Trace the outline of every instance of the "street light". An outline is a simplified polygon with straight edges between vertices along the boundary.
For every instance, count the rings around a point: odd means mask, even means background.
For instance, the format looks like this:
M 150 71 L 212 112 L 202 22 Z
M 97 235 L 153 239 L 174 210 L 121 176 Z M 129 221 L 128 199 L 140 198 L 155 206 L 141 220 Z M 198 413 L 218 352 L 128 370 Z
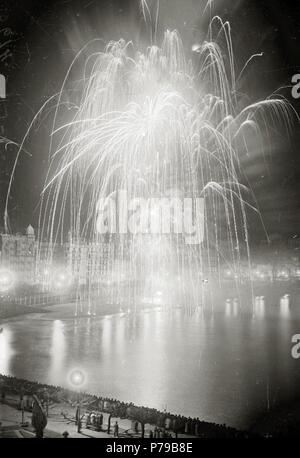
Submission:
M 77 370 L 73 370 L 70 374 L 70 380 L 71 384 L 77 387 L 78 387 L 82 386 L 85 380 L 85 376 L 82 370 L 76 369 Z
M 77 405 L 75 419 L 76 419 L 75 424 L 77 424 L 77 432 L 80 433 L 81 431 L 81 426 L 80 397 L 80 387 L 81 387 L 85 384 L 86 377 L 84 373 L 81 369 L 75 369 L 70 372 L 69 376 L 69 380 L 70 384 L 78 390 L 77 393 Z

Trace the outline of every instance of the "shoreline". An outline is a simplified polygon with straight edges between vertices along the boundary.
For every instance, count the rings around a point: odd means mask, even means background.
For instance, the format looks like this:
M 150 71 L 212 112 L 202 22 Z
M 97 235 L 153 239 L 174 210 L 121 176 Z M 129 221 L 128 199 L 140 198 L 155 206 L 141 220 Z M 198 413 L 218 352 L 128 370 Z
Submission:
M 48 311 L 39 306 L 31 306 L 16 304 L 6 303 L 8 304 L 2 304 L 1 302 L 0 307 L 0 325 L 2 324 L 1 323 L 11 319 L 16 318 L 20 316 L 28 315 L 38 313 L 48 313 Z
M 101 317 L 126 313 L 141 312 L 158 309 L 184 309 L 184 306 L 179 305 L 172 307 L 150 303 L 140 303 L 138 309 L 131 309 L 129 305 L 109 303 L 105 301 L 103 295 L 98 301 L 95 301 L 97 305 L 95 309 L 97 313 L 90 313 L 86 312 L 75 315 L 75 313 L 70 314 L 70 309 L 76 307 L 76 302 L 68 300 L 65 302 L 60 302 L 48 304 L 34 305 L 25 305 L 14 303 L 5 302 L 0 302 L 0 327 L 2 323 L 18 317 L 34 314 L 49 314 L 49 318 L 57 312 L 61 319 L 76 319 L 97 317 Z M 222 294 L 222 297 L 228 297 L 232 300 L 234 297 L 238 296 L 239 288 L 249 288 L 250 294 L 253 287 L 253 294 L 262 294 L 267 286 L 272 286 L 273 291 L 278 295 L 284 292 L 298 293 L 300 290 L 300 283 L 291 281 L 273 282 L 262 281 L 244 284 L 239 286 L 234 282 L 228 281 L 224 281 L 219 288 L 215 288 L 212 292 L 212 296 L 215 301 L 220 301 L 219 295 Z M 64 308 L 66 312 L 65 316 L 61 315 Z M 247 305 L 244 310 L 247 311 Z M 87 306 L 84 303 L 83 307 Z
M 48 305 L 38 309 L 31 307 L 31 311 L 27 312 L 28 317 L 23 319 L 28 322 L 31 320 L 30 315 L 33 314 L 32 320 L 44 320 L 45 322 L 57 319 L 68 320 L 79 320 L 81 318 L 87 319 L 90 317 L 86 313 L 76 317 L 74 315 L 74 303 Z M 106 316 L 115 316 L 127 314 L 129 311 L 120 311 L 120 305 L 103 302 L 99 306 L 97 315 L 95 317 L 91 316 L 91 319 L 95 318 L 96 320 Z M 288 290 L 299 291 L 299 285 L 297 285 L 286 283 L 278 284 L 274 297 L 282 293 L 284 289 Z M 161 312 L 164 307 L 155 306 L 152 304 L 143 304 L 143 307 L 142 307 L 136 311 L 139 313 L 155 312 L 158 308 Z M 42 384 L 35 381 L 28 381 L 28 383 L 42 385 L 49 387 L 52 385 L 47 385 L 48 380 L 46 378 Z M 267 284 L 262 285 L 261 283 L 256 285 L 255 292 L 258 292 L 260 288 L 265 288 Z M 12 316 L 6 319 L 13 321 L 18 320 L 18 316 Z M 277 305 L 269 301 L 268 305 L 271 309 Z M 123 401 L 124 403 L 129 402 L 132 397 L 129 391 L 128 401 Z M 293 308 L 298 305 L 293 301 L 291 307 Z M 210 424 L 209 421 L 215 421 L 214 416 L 206 423 Z M 91 391 L 97 392 L 97 387 Z M 60 386 L 61 390 L 68 389 Z M 26 312 L 30 307 L 26 306 Z M 66 309 L 68 312 L 68 317 L 66 314 Z M 1 321 L 0 323 L 0 332 L 1 330 Z M 44 326 L 48 326 L 46 322 Z M 135 407 L 140 408 L 140 405 Z M 36 377 L 40 380 L 39 376 Z M 20 375 L 22 378 L 22 372 Z M 22 319 L 20 319 L 21 324 Z M 230 288 L 229 283 L 228 286 Z

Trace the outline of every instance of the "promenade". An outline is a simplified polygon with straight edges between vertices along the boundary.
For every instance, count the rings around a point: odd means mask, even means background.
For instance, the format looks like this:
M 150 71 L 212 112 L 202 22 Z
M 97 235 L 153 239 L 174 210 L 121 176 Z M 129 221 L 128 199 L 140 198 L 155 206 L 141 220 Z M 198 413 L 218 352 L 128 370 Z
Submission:
M 128 419 L 122 419 L 118 417 L 111 417 L 111 429 L 110 434 L 104 431 L 96 431 L 85 427 L 84 421 L 80 433 L 77 432 L 77 426 L 75 423 L 75 409 L 65 403 L 56 403 L 49 406 L 48 419 L 47 427 L 44 431 L 44 438 L 64 438 L 63 433 L 68 432 L 68 438 L 114 438 L 113 426 L 117 420 L 119 427 L 119 438 L 127 438 L 131 437 L 138 438 L 142 435 L 136 432 L 131 429 L 133 423 Z M 17 396 L 11 395 L 6 397 L 5 402 L 0 404 L 0 438 L 35 438 L 35 433 L 31 423 L 32 412 L 24 411 L 22 418 L 22 412 L 18 407 L 19 401 Z M 145 424 L 145 438 L 149 437 L 150 430 L 154 431 L 155 425 Z M 178 437 L 185 438 L 192 438 L 192 435 L 182 434 L 178 434 Z M 108 429 L 105 423 L 102 427 Z M 105 419 L 105 412 L 102 412 Z M 175 437 L 174 433 L 170 436 Z
M 44 437 L 63 437 L 63 433 L 67 432 L 68 437 L 113 437 L 116 432 L 118 437 L 137 438 L 142 437 L 161 438 L 200 437 L 204 438 L 215 437 L 246 437 L 247 433 L 222 425 L 206 422 L 197 418 L 193 419 L 144 406 L 137 406 L 132 403 L 125 403 L 115 399 L 105 398 L 86 393 L 76 392 L 62 387 L 43 384 L 0 374 L 0 437 L 33 437 L 34 431 L 32 427 L 32 404 L 34 395 L 38 397 L 47 417 L 47 424 Z M 81 419 L 81 429 L 79 433 L 75 420 L 79 414 Z M 118 422 L 118 432 L 114 427 Z

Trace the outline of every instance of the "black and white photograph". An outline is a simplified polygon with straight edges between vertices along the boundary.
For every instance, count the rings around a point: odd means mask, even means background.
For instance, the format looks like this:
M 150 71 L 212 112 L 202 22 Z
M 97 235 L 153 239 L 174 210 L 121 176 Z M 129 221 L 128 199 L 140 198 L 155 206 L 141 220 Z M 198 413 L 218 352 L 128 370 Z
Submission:
M 69 439 L 58 444 L 82 444 L 88 454 L 90 443 L 70 439 L 100 439 L 101 456 L 145 456 L 173 454 L 197 456 L 196 449 L 204 439 L 241 441 L 287 439 L 300 437 L 300 0 L 0 0 L 0 440 L 0 445 L 24 438 L 44 452 L 52 439 Z

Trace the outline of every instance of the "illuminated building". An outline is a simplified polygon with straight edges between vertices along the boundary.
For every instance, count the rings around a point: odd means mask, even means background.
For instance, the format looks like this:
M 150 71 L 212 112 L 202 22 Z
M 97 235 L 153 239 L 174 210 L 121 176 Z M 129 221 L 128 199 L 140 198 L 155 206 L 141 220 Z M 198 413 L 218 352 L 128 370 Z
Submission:
M 29 225 L 26 230 L 26 234 L 18 234 L 14 235 L 8 234 L 0 234 L 1 266 L 9 269 L 14 272 L 19 283 L 34 283 L 35 275 L 35 253 L 36 249 L 35 240 L 35 235 L 33 227 Z

